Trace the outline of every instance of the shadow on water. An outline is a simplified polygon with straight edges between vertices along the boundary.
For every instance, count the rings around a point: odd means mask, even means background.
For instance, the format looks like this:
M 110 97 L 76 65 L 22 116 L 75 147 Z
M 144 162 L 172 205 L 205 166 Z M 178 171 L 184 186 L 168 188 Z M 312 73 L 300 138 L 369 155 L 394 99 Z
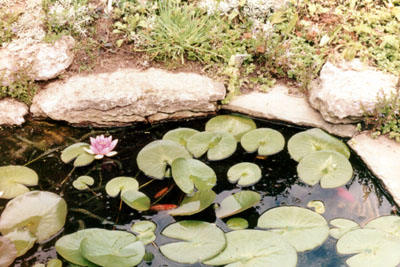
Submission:
M 212 206 L 197 215 L 173 218 L 164 211 L 158 212 L 150 211 L 138 212 L 123 204 L 120 211 L 120 199 L 107 197 L 104 188 L 107 181 L 118 176 L 127 176 L 136 177 L 141 186 L 150 180 L 137 170 L 136 155 L 143 146 L 154 140 L 160 139 L 169 130 L 179 127 L 189 127 L 202 131 L 208 119 L 182 121 L 107 130 L 74 128 L 63 125 L 44 122 L 29 122 L 23 128 L 3 129 L 0 133 L 0 166 L 9 165 L 22 165 L 26 164 L 37 172 L 40 178 L 39 186 L 31 189 L 51 191 L 61 195 L 68 204 L 68 213 L 66 225 L 59 235 L 44 243 L 37 245 L 22 257 L 17 259 L 14 266 L 30 266 L 39 262 L 44 263 L 57 256 L 54 247 L 56 240 L 64 234 L 69 234 L 81 229 L 96 227 L 110 229 L 129 230 L 131 225 L 137 220 L 153 220 L 157 225 L 157 240 L 145 248 L 156 256 L 152 262 L 143 262 L 138 266 L 189 266 L 169 261 L 159 253 L 156 247 L 171 241 L 159 234 L 168 224 L 185 219 L 196 219 L 215 223 L 226 232 L 230 231 L 225 223 L 228 219 L 217 219 Z M 354 220 L 362 225 L 371 219 L 381 215 L 387 215 L 392 212 L 393 202 L 388 194 L 382 190 L 377 181 L 357 156 L 353 153 L 350 160 L 354 169 L 353 179 L 341 191 L 337 189 L 323 189 L 318 185 L 311 187 L 298 180 L 296 169 L 297 163 L 291 159 L 286 149 L 275 155 L 262 159 L 247 153 L 238 145 L 237 151 L 228 159 L 216 162 L 208 162 L 203 156 L 202 160 L 213 168 L 218 178 L 218 184 L 214 189 L 217 194 L 217 203 L 233 192 L 238 192 L 239 188 L 227 181 L 226 172 L 234 164 L 245 161 L 257 163 L 262 170 L 263 178 L 257 184 L 246 189 L 257 191 L 262 195 L 262 200 L 256 207 L 238 214 L 249 221 L 249 228 L 255 228 L 260 214 L 273 207 L 284 205 L 293 205 L 305 207 L 310 200 L 319 200 L 324 202 L 326 209 L 324 216 L 327 220 L 340 217 Z M 86 167 L 77 168 L 65 184 L 59 184 L 71 172 L 72 166 L 60 162 L 60 151 L 69 145 L 79 141 L 88 142 L 89 137 L 107 132 L 120 140 L 117 146 L 118 155 L 110 159 L 99 160 Z M 336 240 L 330 237 L 322 246 L 306 253 L 298 253 L 299 258 L 298 267 L 318 266 L 346 266 L 345 261 L 346 257 L 338 255 L 335 248 Z M 270 127 L 280 131 L 285 136 L 286 142 L 294 134 L 304 129 L 256 120 L 257 127 Z M 154 194 L 164 188 L 174 185 L 172 178 L 154 181 L 140 190 L 154 200 Z M 91 175 L 96 181 L 91 191 L 78 191 L 72 187 L 72 181 L 81 175 Z M 176 186 L 159 203 L 178 204 L 184 195 Z M 4 208 L 6 201 L 0 199 L 0 213 Z M 200 263 L 191 266 L 205 266 Z

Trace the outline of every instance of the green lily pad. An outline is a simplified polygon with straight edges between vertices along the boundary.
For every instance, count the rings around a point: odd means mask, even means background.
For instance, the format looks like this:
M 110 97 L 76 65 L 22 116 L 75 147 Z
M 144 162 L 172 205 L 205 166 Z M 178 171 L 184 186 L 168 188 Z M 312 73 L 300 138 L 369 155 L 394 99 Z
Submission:
M 349 161 L 341 154 L 337 152 L 333 151 L 319 151 L 306 155 L 308 156 L 303 157 L 297 167 L 297 170 L 299 178 L 306 183 L 312 186 L 320 181 L 321 187 L 324 188 L 334 188 L 339 187 L 344 185 L 352 178 L 353 174 L 353 170 L 351 165 Z
M 26 186 L 34 186 L 38 184 L 38 176 L 35 171 L 27 167 L 19 166 L 4 166 L 0 168 L 0 198 L 10 199 L 23 194 L 30 191 Z
M 193 193 L 195 187 L 201 191 L 211 189 L 216 183 L 217 178 L 214 170 L 204 163 L 198 160 L 194 159 L 189 159 L 179 158 L 173 161 L 171 168 L 172 170 L 172 176 L 176 184 L 184 193 L 189 194 Z
M 85 190 L 87 189 L 94 184 L 94 179 L 92 177 L 88 176 L 81 176 L 74 180 L 72 184 L 75 189 L 80 190 Z
M 90 233 L 99 234 L 99 230 L 103 231 L 102 229 L 92 228 L 88 229 L 81 230 L 71 234 L 66 235 L 57 240 L 55 246 L 57 253 L 61 255 L 65 259 L 72 263 L 82 266 L 96 266 L 82 256 L 80 249 L 80 245 L 83 239 Z
M 324 150 L 331 150 L 336 151 L 340 153 L 349 160 L 350 155 L 350 151 L 346 144 L 336 138 L 317 128 L 314 128 L 309 130 L 298 133 L 294 135 L 289 139 L 288 144 L 288 150 L 290 155 L 295 161 L 299 161 L 305 156 L 313 152 Z
M 124 267 L 135 266 L 141 262 L 145 253 L 145 249 L 143 243 L 137 239 L 136 235 L 123 231 L 114 231 L 99 229 L 95 232 L 90 232 L 85 235 L 80 245 L 80 249 L 83 256 L 85 258 L 91 262 L 101 266 L 115 266 Z
M 122 201 L 132 208 L 139 211 L 144 211 L 149 209 L 150 205 L 150 199 L 143 193 L 139 191 L 131 190 L 127 190 L 122 193 L 121 196 Z
M 365 225 L 365 228 L 370 228 L 382 230 L 389 233 L 393 234 L 399 237 L 400 237 L 400 217 L 398 216 L 388 215 L 386 216 L 381 216 L 370 221 Z
M 145 173 L 146 175 L 156 179 L 162 179 L 165 175 L 168 165 L 171 165 L 174 160 L 178 158 L 186 158 L 188 159 L 192 157 L 185 147 L 173 141 L 169 140 L 158 140 L 150 143 L 140 150 L 137 156 L 137 162 L 139 169 Z
M 6 237 L 2 236 L 0 236 L 0 266 L 2 266 L 6 267 L 11 265 L 17 256 L 17 250 L 13 242 Z
M 6 237 L 13 242 L 17 250 L 17 257 L 24 255 L 27 251 L 33 247 L 37 239 L 36 238 L 29 230 L 20 229 L 22 230 L 15 230 L 11 232 L 4 236 Z
M 337 239 L 341 238 L 344 234 L 350 231 L 352 231 L 360 228 L 359 224 L 349 219 L 338 218 L 330 221 L 330 224 L 334 226 L 336 228 L 331 228 L 329 231 L 331 236 L 336 239 Z
M 0 218 L 0 232 L 5 235 L 17 229 L 21 229 L 26 228 L 37 238 L 37 242 L 42 242 L 57 233 L 65 224 L 67 212 L 67 205 L 64 199 L 54 193 L 42 191 L 31 191 L 15 198 L 8 202 Z
M 282 151 L 285 145 L 285 140 L 282 134 L 275 130 L 267 128 L 259 128 L 246 133 L 241 140 L 241 145 L 248 153 L 252 153 L 258 150 L 258 154 L 264 156 L 272 155 Z
M 129 190 L 137 191 L 139 188 L 139 184 L 136 179 L 135 179 L 131 177 L 116 177 L 107 182 L 105 189 L 108 195 L 112 197 L 116 197 L 117 196 L 121 193 L 121 195 L 125 192 Z
M 247 220 L 243 218 L 235 217 L 237 218 L 232 218 L 227 221 L 227 223 L 226 223 L 229 228 L 233 230 L 240 230 L 248 228 L 249 225 Z
M 286 207 L 281 207 L 273 208 L 267 211 L 260 216 L 257 226 L 261 228 L 267 228 L 274 232 L 279 234 L 285 238 L 298 252 L 303 252 L 317 247 L 324 243 L 329 235 L 329 228 L 327 222 L 324 217 L 308 209 L 292 206 L 288 206 Z
M 400 253 L 398 253 L 400 249 L 400 239 L 399 237 L 378 229 L 358 229 L 346 233 L 337 241 L 337 251 L 341 254 L 356 254 L 345 261 L 351 267 L 363 267 L 367 266 L 382 267 L 396 267 L 400 262 Z
M 48 261 L 46 267 L 62 267 L 62 262 L 58 259 L 52 259 Z
M 139 221 L 135 223 L 134 224 L 131 228 L 132 231 L 138 233 L 137 238 L 145 245 L 152 243 L 156 238 L 156 237 L 154 233 L 156 229 L 156 224 L 150 221 Z
M 68 163 L 74 160 L 73 166 L 77 167 L 86 166 L 93 162 L 95 159 L 95 155 L 90 154 L 84 150 L 84 148 L 89 149 L 90 149 L 90 145 L 86 143 L 76 143 L 72 145 L 63 150 L 61 154 L 61 159 L 64 163 Z
M 189 128 L 176 128 L 178 129 L 171 130 L 166 133 L 163 137 L 163 140 L 170 140 L 178 143 L 181 145 L 186 147 L 187 142 L 190 138 L 193 135 L 199 132 L 199 131 Z
M 195 134 L 188 140 L 187 147 L 190 152 L 197 158 L 200 157 L 207 152 L 207 158 L 212 161 L 221 160 L 227 158 L 233 154 L 236 150 L 237 146 L 237 142 L 233 136 L 227 133 L 223 132 L 214 133 L 208 132 L 201 132 L 196 134 Z
M 279 235 L 272 232 L 257 230 L 237 230 L 225 234 L 227 241 L 227 247 L 218 255 L 215 258 L 205 261 L 204 264 L 215 266 L 220 265 L 224 265 L 227 267 L 264 267 L 268 266 L 293 267 L 297 265 L 297 253 L 293 247 Z
M 136 222 L 132 225 L 131 230 L 134 232 L 141 234 L 141 233 L 152 232 L 154 233 L 157 227 L 155 223 L 150 221 L 140 221 Z
M 312 208 L 314 208 L 314 211 L 318 213 L 318 214 L 322 214 L 325 213 L 325 206 L 323 202 L 318 200 L 312 200 L 307 203 L 307 207 Z
M 235 164 L 234 166 L 230 167 L 227 174 L 228 180 L 232 183 L 238 182 L 238 185 L 243 186 L 248 186 L 252 185 L 256 183 L 261 179 L 262 175 L 261 170 L 259 166 L 253 163 L 246 162 L 242 162 L 242 163 Z
M 205 130 L 208 132 L 219 132 L 224 131 L 230 134 L 235 137 L 236 141 L 239 142 L 244 134 L 251 130 L 256 129 L 256 124 L 252 119 L 245 117 L 241 116 L 229 115 L 219 115 L 209 120 L 206 124 Z
M 193 196 L 185 196 L 180 205 L 178 208 L 168 211 L 168 215 L 169 214 L 173 216 L 183 216 L 192 215 L 198 213 L 202 211 L 208 207 L 213 203 L 216 196 L 215 192 L 211 190 L 206 190 L 202 191 L 199 191 L 193 194 Z
M 163 230 L 161 234 L 167 237 L 183 240 L 182 242 L 176 242 L 163 245 L 160 247 L 160 251 L 169 259 L 173 261 L 185 264 L 192 264 L 206 260 L 215 256 L 225 248 L 226 244 L 226 239 L 223 231 L 214 224 L 201 221 L 187 220 L 189 221 L 183 221 L 169 225 Z
M 216 216 L 219 218 L 224 218 L 241 212 L 252 207 L 260 202 L 261 196 L 259 193 L 251 191 L 242 191 L 237 193 L 236 193 L 227 197 L 221 202 L 220 207 L 216 212 Z

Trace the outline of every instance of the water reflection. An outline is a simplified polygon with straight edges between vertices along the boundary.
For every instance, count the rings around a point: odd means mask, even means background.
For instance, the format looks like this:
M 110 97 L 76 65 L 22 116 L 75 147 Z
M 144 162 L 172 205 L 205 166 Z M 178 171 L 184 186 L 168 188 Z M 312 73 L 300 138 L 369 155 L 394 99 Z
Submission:
M 106 195 L 104 186 L 112 177 L 125 176 L 136 177 L 141 185 L 150 180 L 137 170 L 136 155 L 142 147 L 152 141 L 160 138 L 169 130 L 179 127 L 188 127 L 203 131 L 206 119 L 190 121 L 153 125 L 140 125 L 136 127 L 107 130 L 80 129 L 44 122 L 34 122 L 26 124 L 23 128 L 3 129 L 0 133 L 0 165 L 26 164 L 37 172 L 40 178 L 37 189 L 50 191 L 60 194 L 67 202 L 69 208 L 67 222 L 61 235 L 71 233 L 80 229 L 96 227 L 110 229 L 128 230 L 136 220 L 153 220 L 157 225 L 157 239 L 155 243 L 158 247 L 170 240 L 160 235 L 161 230 L 171 223 L 189 218 L 214 222 L 225 231 L 229 231 L 225 223 L 228 219 L 216 219 L 212 206 L 197 215 L 173 218 L 164 211 L 156 213 L 152 211 L 138 212 L 123 204 L 120 211 L 120 198 L 111 198 Z M 326 211 L 323 215 L 328 221 L 340 217 L 354 220 L 362 225 L 379 215 L 390 214 L 392 210 L 392 203 L 376 183 L 375 179 L 356 156 L 352 155 L 350 160 L 355 171 L 352 181 L 340 189 L 324 189 L 317 185 L 311 187 L 298 180 L 296 169 L 297 163 L 291 159 L 286 149 L 278 154 L 265 158 L 258 158 L 253 154 L 246 153 L 239 145 L 235 154 L 228 159 L 216 162 L 208 162 L 205 158 L 201 159 L 211 166 L 217 174 L 218 184 L 214 189 L 218 195 L 216 201 L 219 202 L 227 196 L 240 190 L 235 185 L 228 182 L 226 173 L 233 164 L 244 161 L 256 163 L 262 169 L 263 177 L 256 185 L 247 188 L 258 192 L 262 195 L 262 201 L 254 208 L 245 211 L 238 216 L 248 219 L 249 228 L 255 228 L 260 214 L 273 207 L 284 205 L 293 205 L 305 207 L 310 200 L 321 200 L 325 205 Z M 71 172 L 73 166 L 62 163 L 59 158 L 61 150 L 68 145 L 80 141 L 88 142 L 88 137 L 108 132 L 120 140 L 117 147 L 118 155 L 110 159 L 99 160 L 87 167 L 77 168 L 65 183 L 61 183 Z M 335 247 L 336 240 L 330 237 L 322 246 L 309 252 L 299 254 L 299 266 L 344 266 L 346 257 L 337 255 Z M 15 266 L 30 266 L 39 262 L 44 263 L 57 256 L 53 246 L 58 237 L 43 244 L 37 245 L 24 256 L 16 261 Z M 148 245 L 147 249 L 156 256 L 151 263 L 142 262 L 139 266 L 189 266 L 183 264 L 173 263 L 162 256 L 154 245 Z M 156 180 L 140 190 L 153 199 L 155 193 L 174 184 L 172 179 Z M 91 191 L 78 191 L 72 187 L 72 181 L 81 175 L 89 175 L 95 178 L 95 184 Z M 272 127 L 280 131 L 285 137 L 286 141 L 300 129 L 276 125 L 256 120 L 257 127 Z M 177 204 L 183 197 L 182 192 L 175 186 L 160 203 Z M 6 201 L 0 199 L 0 211 L 4 208 Z M 201 263 L 191 266 L 203 266 Z

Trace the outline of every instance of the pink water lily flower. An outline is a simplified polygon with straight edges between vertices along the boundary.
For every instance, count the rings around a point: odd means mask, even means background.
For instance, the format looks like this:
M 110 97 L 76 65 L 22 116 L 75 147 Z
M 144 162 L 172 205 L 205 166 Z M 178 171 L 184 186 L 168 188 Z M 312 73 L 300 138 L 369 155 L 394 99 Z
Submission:
M 85 151 L 91 154 L 95 154 L 95 159 L 102 159 L 104 156 L 111 157 L 117 154 L 117 152 L 113 150 L 117 144 L 118 140 L 119 139 L 112 140 L 112 136 L 106 137 L 103 136 L 105 135 L 99 135 L 101 136 L 96 136 L 96 138 L 90 137 L 90 140 L 91 144 L 90 149 L 85 148 Z

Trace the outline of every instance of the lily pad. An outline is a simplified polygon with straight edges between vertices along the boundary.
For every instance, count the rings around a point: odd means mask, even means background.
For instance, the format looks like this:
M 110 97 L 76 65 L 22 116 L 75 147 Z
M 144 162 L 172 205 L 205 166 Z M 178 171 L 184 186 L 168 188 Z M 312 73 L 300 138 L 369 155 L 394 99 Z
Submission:
M 83 239 L 90 233 L 99 234 L 103 229 L 92 228 L 88 229 L 81 230 L 71 234 L 66 235 L 57 240 L 55 246 L 57 253 L 61 255 L 65 259 L 72 263 L 82 266 L 96 266 L 82 256 L 80 249 L 80 245 Z
M 246 162 L 242 162 L 242 163 L 235 164 L 234 166 L 230 167 L 227 174 L 228 180 L 232 183 L 238 182 L 238 185 L 243 186 L 248 186 L 252 185 L 256 183 L 261 179 L 262 175 L 261 170 L 259 166 L 253 163 Z
M 399 237 L 400 237 L 400 217 L 398 216 L 389 215 L 387 216 L 381 216 L 370 221 L 365 225 L 365 228 L 370 228 L 382 230 L 389 233 L 393 234 Z
M 317 247 L 324 243 L 329 235 L 329 228 L 324 217 L 308 209 L 292 206 L 285 207 L 279 207 L 270 209 L 261 215 L 258 221 L 258 227 L 270 229 L 270 230 L 283 236 L 289 243 L 293 245 L 298 252 L 303 252 Z
M 258 155 L 265 156 L 272 155 L 282 151 L 285 145 L 285 140 L 282 134 L 275 130 L 267 128 L 259 128 L 246 133 L 241 140 L 241 145 L 248 153 L 252 153 L 258 151 Z
M 73 166 L 77 167 L 86 166 L 93 162 L 95 159 L 95 155 L 90 154 L 83 148 L 90 149 L 90 145 L 86 143 L 76 143 L 72 145 L 63 150 L 61 154 L 61 159 L 64 163 L 68 163 L 74 160 Z
M 171 168 L 172 170 L 172 175 L 174 180 L 176 184 L 184 193 L 189 194 L 193 193 L 195 187 L 201 191 L 211 189 L 216 183 L 217 178 L 214 170 L 204 163 L 198 160 L 194 159 L 189 159 L 179 158 L 173 161 Z
M 125 203 L 132 208 L 139 211 L 144 211 L 149 209 L 150 205 L 150 199 L 143 193 L 139 191 L 131 190 L 126 190 L 128 191 L 124 191 L 121 195 L 121 198 L 124 202 Z
M 170 140 L 178 143 L 181 145 L 186 147 L 187 142 L 190 138 L 193 135 L 199 132 L 199 131 L 189 128 L 176 128 L 178 129 L 171 130 L 166 133 L 163 137 L 163 140 Z
M 174 160 L 178 158 L 186 158 L 188 159 L 192 157 L 185 147 L 173 141 L 169 140 L 158 140 L 150 143 L 140 150 L 137 157 L 137 162 L 139 169 L 145 173 L 146 175 L 156 179 L 160 179 L 164 178 L 168 165 L 171 165 Z
M 137 191 L 139 188 L 139 184 L 136 179 L 135 179 L 131 177 L 116 177 L 107 182 L 105 189 L 108 195 L 112 197 L 116 197 L 117 196 L 121 193 L 121 195 L 125 192 L 129 190 Z
M 320 181 L 321 187 L 324 188 L 334 188 L 339 187 L 344 185 L 352 178 L 353 174 L 353 170 L 351 165 L 349 161 L 341 154 L 337 152 L 333 151 L 319 151 L 306 155 L 308 156 L 303 157 L 297 167 L 297 170 L 299 178 L 306 183 L 312 186 Z
M 208 132 L 201 132 L 196 134 L 195 134 L 188 140 L 187 147 L 190 152 L 197 158 L 200 157 L 207 152 L 207 158 L 212 161 L 221 160 L 227 158 L 233 154 L 236 150 L 237 146 L 237 142 L 233 136 L 227 133 L 223 132 L 214 133 Z
M 227 247 L 218 255 L 215 258 L 205 261 L 204 264 L 215 266 L 220 265 L 224 265 L 227 267 L 235 267 L 239 266 L 244 267 L 263 267 L 267 266 L 294 267 L 297 263 L 297 253 L 293 247 L 279 235 L 272 232 L 257 230 L 237 230 L 225 234 L 227 241 Z
M 132 231 L 140 234 L 142 233 L 151 232 L 155 232 L 157 226 L 156 225 L 156 224 L 150 221 L 138 221 L 133 224 L 131 228 Z
M 91 262 L 101 266 L 113 266 L 126 267 L 135 266 L 141 262 L 145 253 L 145 249 L 143 243 L 134 235 L 124 231 L 115 231 L 98 229 L 96 232 L 91 231 L 85 235 L 80 245 L 80 249 L 83 256 L 85 258 Z
M 251 191 L 243 191 L 236 193 L 227 197 L 221 202 L 220 207 L 216 212 L 216 216 L 219 218 L 223 218 L 228 217 L 241 212 L 252 207 L 260 202 L 261 196 L 259 193 Z
M 49 260 L 46 266 L 47 267 L 62 267 L 62 262 L 58 259 L 52 259 L 50 260 Z
M 23 194 L 30 191 L 26 186 L 34 186 L 38 184 L 38 176 L 35 171 L 27 167 L 19 166 L 4 166 L 0 168 L 0 198 L 10 199 Z
M 323 202 L 318 200 L 312 200 L 307 203 L 307 207 L 312 208 L 314 208 L 315 212 L 319 214 L 321 214 L 325 213 L 325 206 Z
M 17 250 L 13 242 L 6 237 L 2 236 L 0 236 L 0 266 L 2 266 L 6 267 L 11 265 L 17 256 Z
M 9 233 L 4 237 L 6 237 L 13 242 L 17 250 L 17 257 L 24 255 L 27 251 L 33 247 L 37 239 L 36 238 L 29 230 L 13 230 L 15 231 Z
M 228 220 L 226 224 L 230 229 L 235 230 L 240 230 L 248 228 L 248 221 L 246 219 L 237 217 L 236 218 L 232 218 Z
M 336 239 L 337 239 L 341 238 L 344 234 L 350 231 L 352 231 L 360 228 L 359 224 L 351 220 L 342 218 L 338 218 L 330 221 L 330 224 L 334 226 L 336 228 L 331 228 L 329 231 L 331 236 Z
M 80 190 L 85 190 L 87 189 L 94 184 L 94 179 L 92 177 L 88 176 L 81 176 L 74 180 L 72 184 L 75 189 Z
M 400 249 L 400 239 L 399 237 L 378 229 L 358 229 L 346 233 L 337 241 L 337 251 L 341 254 L 356 254 L 345 261 L 351 267 L 363 267 L 367 266 L 382 267 L 394 267 L 400 265 L 400 254 L 398 253 Z
M 226 239 L 223 231 L 214 224 L 201 221 L 188 220 L 172 224 L 166 227 L 161 234 L 167 237 L 183 240 L 182 242 L 176 242 L 163 245 L 160 247 L 160 251 L 169 259 L 173 261 L 185 264 L 192 264 L 206 260 L 215 256 L 225 248 L 226 244 Z
M 219 115 L 209 120 L 206 124 L 205 130 L 208 132 L 219 132 L 224 131 L 230 134 L 235 137 L 236 141 L 239 142 L 244 134 L 251 130 L 256 129 L 256 125 L 254 121 L 247 117 L 231 115 Z
M 192 215 L 198 213 L 202 211 L 208 207 L 213 203 L 216 196 L 215 192 L 211 190 L 206 190 L 204 191 L 199 191 L 193 194 L 193 196 L 185 196 L 180 205 L 178 208 L 171 210 L 168 213 L 173 216 L 183 216 Z
M 8 202 L 0 218 L 0 232 L 4 235 L 18 229 L 26 228 L 37 238 L 37 242 L 42 242 L 57 233 L 65 224 L 67 212 L 67 205 L 64 199 L 54 193 L 42 191 L 31 191 L 15 198 Z
M 156 224 L 150 221 L 137 221 L 139 222 L 135 222 L 131 229 L 133 232 L 138 233 L 137 238 L 145 245 L 152 243 L 156 238 L 155 234 L 154 233 L 156 229 Z
M 346 144 L 336 138 L 317 128 L 314 128 L 309 130 L 298 133 L 294 135 L 289 139 L 288 144 L 288 150 L 290 155 L 295 161 L 299 161 L 305 156 L 313 152 L 324 150 L 331 150 L 336 151 L 340 153 L 349 160 L 350 155 L 350 151 Z

